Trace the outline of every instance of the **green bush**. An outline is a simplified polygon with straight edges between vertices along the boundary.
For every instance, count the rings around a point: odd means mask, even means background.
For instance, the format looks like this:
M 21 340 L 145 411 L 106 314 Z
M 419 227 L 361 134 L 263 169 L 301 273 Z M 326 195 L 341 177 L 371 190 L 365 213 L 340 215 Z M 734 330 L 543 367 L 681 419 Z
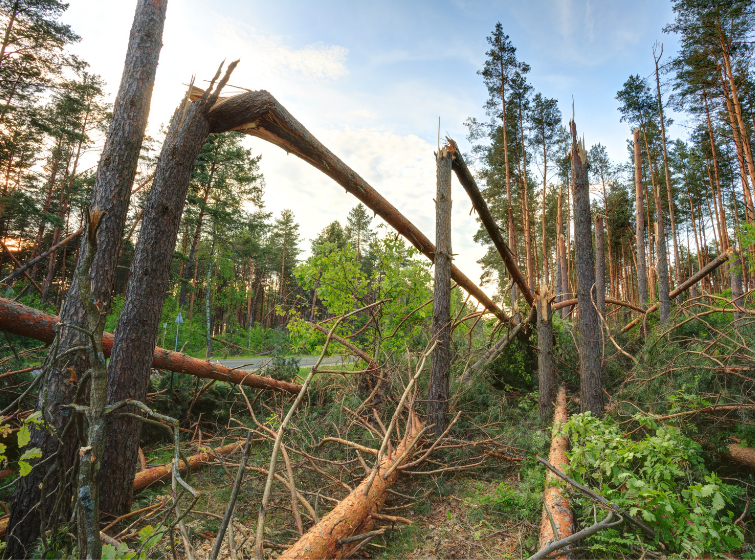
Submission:
M 695 558 L 705 553 L 722 553 L 741 547 L 744 536 L 734 524 L 735 515 L 733 506 L 742 489 L 724 483 L 713 473 L 708 473 L 703 461 L 702 447 L 675 428 L 660 426 L 645 417 L 637 418 L 648 427 L 648 435 L 637 441 L 628 438 L 613 422 L 596 418 L 589 413 L 572 416 L 562 429 L 571 441 L 569 474 L 634 516 L 639 516 L 657 532 L 667 551 Z M 626 523 L 615 530 L 603 531 L 588 541 L 596 551 L 606 555 L 631 552 L 630 546 L 637 543 L 637 537 L 631 534 L 634 527 Z M 577 503 L 583 503 L 582 515 L 586 524 L 592 524 L 591 503 L 578 496 Z M 658 543 L 647 543 L 653 548 Z

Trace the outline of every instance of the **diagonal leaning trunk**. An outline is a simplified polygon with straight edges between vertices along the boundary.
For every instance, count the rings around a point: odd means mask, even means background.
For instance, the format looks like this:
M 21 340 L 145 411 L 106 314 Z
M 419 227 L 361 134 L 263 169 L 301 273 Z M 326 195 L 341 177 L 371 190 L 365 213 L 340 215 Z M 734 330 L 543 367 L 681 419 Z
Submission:
M 91 207 L 105 211 L 97 236 L 98 249 L 89 273 L 93 295 L 107 310 L 110 301 L 115 275 L 119 245 L 122 238 L 130 196 L 147 122 L 158 59 L 162 44 L 162 35 L 168 0 L 139 0 L 136 7 L 123 74 L 113 110 L 113 115 L 97 171 Z M 6 555 L 15 558 L 25 557 L 31 550 L 40 530 L 39 501 L 39 485 L 46 474 L 60 482 L 60 472 L 65 473 L 72 464 L 76 445 L 75 436 L 64 440 L 66 460 L 61 467 L 49 466 L 44 469 L 35 469 L 27 476 L 20 479 L 13 496 Z M 69 382 L 71 368 L 80 380 L 87 367 L 87 358 L 83 351 L 64 364 L 54 364 L 48 375 L 46 391 L 41 391 L 36 409 L 43 410 L 45 419 L 56 431 L 62 430 L 69 420 L 62 413 L 62 407 L 72 402 L 77 387 Z M 61 321 L 81 326 L 86 326 L 86 316 L 78 294 L 77 282 L 74 278 L 61 314 Z M 59 448 L 54 435 L 43 429 L 34 429 L 30 446 L 42 448 L 43 459 L 48 458 Z M 60 341 L 59 352 L 84 344 L 85 335 L 73 329 L 66 329 Z
M 429 424 L 434 424 L 434 433 L 439 437 L 444 431 L 447 423 L 449 391 L 450 365 L 451 357 L 450 351 L 451 325 L 450 302 L 451 276 L 451 180 L 454 151 L 452 146 L 446 146 L 440 150 L 436 157 L 437 188 L 436 193 L 436 250 L 435 254 L 433 312 L 432 327 L 433 338 L 437 343 L 432 354 L 431 370 L 428 391 L 427 415 Z
M 597 416 L 601 416 L 603 411 L 601 334 L 595 301 L 591 296 L 595 282 L 595 266 L 593 254 L 591 218 L 587 156 L 584 146 L 577 138 L 576 124 L 572 120 L 570 124 L 572 145 L 571 158 L 572 181 L 574 208 L 574 235 L 578 300 L 584 303 L 579 306 L 578 325 L 581 373 L 580 386 L 580 402 L 582 412 L 590 411 Z

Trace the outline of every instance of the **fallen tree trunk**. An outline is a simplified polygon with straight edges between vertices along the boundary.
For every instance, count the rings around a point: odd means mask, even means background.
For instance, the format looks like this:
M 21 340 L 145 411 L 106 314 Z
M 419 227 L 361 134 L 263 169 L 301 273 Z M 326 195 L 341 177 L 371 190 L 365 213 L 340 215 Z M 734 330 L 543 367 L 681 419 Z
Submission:
M 534 305 L 534 296 L 516 263 L 515 257 L 504 241 L 499 228 L 494 219 L 484 199 L 481 194 L 474 178 L 469 170 L 455 141 L 447 137 L 447 140 L 454 150 L 454 154 L 452 166 L 460 183 L 467 193 L 481 221 L 508 270 L 530 306 Z
M 45 258 L 50 254 L 79 236 L 83 230 L 83 228 L 81 228 L 51 247 L 43 253 L 32 259 L 12 272 L 6 277 L 0 281 L 0 284 L 8 283 Z
M 144 489 L 155 483 L 171 477 L 172 463 L 159 466 L 144 470 L 137 473 L 134 480 L 134 491 L 136 492 Z M 217 454 L 204 452 L 199 454 L 188 457 L 187 460 L 191 469 L 197 468 L 212 463 L 218 455 L 228 455 L 243 445 L 243 439 L 230 444 L 216 449 Z M 0 517 L 0 540 L 5 538 L 9 516 Z M 186 464 L 181 460 L 179 468 L 180 474 L 185 474 L 187 469 Z M 0 471 L 1 474 L 7 471 Z
M 732 256 L 731 248 L 728 251 L 723 253 L 680 285 L 669 294 L 670 299 L 674 299 L 714 271 L 728 260 Z M 622 328 L 622 333 L 626 332 L 643 320 L 644 315 L 635 319 Z M 658 309 L 658 304 L 654 304 L 644 313 L 648 314 Z
M 209 114 L 211 133 L 236 131 L 255 136 L 280 147 L 288 153 L 292 153 L 334 180 L 382 218 L 430 260 L 434 262 L 435 246 L 424 234 L 368 183 L 321 143 L 300 123 L 267 91 L 259 90 L 219 99 Z M 512 322 L 503 310 L 453 264 L 450 277 L 503 322 Z M 199 100 L 205 92 L 194 86 L 190 97 L 192 101 Z
M 752 469 L 755 469 L 755 449 L 737 444 L 730 444 L 728 447 L 729 452 L 725 454 L 728 458 Z
M 136 473 L 134 480 L 134 492 L 140 491 L 155 483 L 170 478 L 172 470 L 172 463 L 168 463 L 157 467 L 150 468 Z M 218 455 L 227 455 L 242 447 L 244 442 L 242 439 L 235 442 L 218 448 L 214 452 L 203 452 L 186 458 L 189 469 L 193 469 L 210 464 L 216 459 Z M 180 461 L 179 466 L 179 473 L 186 474 L 187 466 L 184 461 Z
M 572 512 L 566 492 L 555 475 L 548 471 L 546 476 L 543 511 L 540 530 L 539 550 L 544 548 L 552 542 L 566 538 L 574 532 L 574 522 Z M 559 435 L 552 438 L 549 456 L 549 462 L 559 470 L 563 470 L 568 461 L 566 454 L 568 447 L 568 437 Z M 568 419 L 566 405 L 566 392 L 563 386 L 558 391 L 553 426 L 554 430 L 558 430 Z M 566 560 L 566 555 L 558 556 L 558 560 Z
M 376 518 L 371 516 L 380 510 L 386 498 L 388 489 L 395 481 L 398 475 L 397 461 L 405 462 L 404 453 L 423 429 L 423 424 L 412 412 L 411 432 L 405 435 L 401 443 L 392 454 L 386 455 L 382 460 L 376 477 L 369 476 L 330 512 L 324 517 L 293 545 L 280 556 L 279 560 L 307 560 L 348 557 L 362 542 L 342 542 L 342 540 L 357 535 L 364 535 L 373 529 Z
M 298 384 L 274 379 L 249 373 L 242 370 L 236 370 L 219 364 L 193 358 L 185 354 L 155 347 L 152 362 L 153 368 L 192 375 L 196 377 L 214 379 L 261 389 L 269 389 L 297 394 L 302 387 Z M 0 298 L 0 330 L 52 344 L 55 337 L 55 329 L 60 319 L 56 316 L 44 312 L 4 298 Z M 114 334 L 105 332 L 103 336 L 103 346 L 106 358 L 111 353 L 114 339 Z

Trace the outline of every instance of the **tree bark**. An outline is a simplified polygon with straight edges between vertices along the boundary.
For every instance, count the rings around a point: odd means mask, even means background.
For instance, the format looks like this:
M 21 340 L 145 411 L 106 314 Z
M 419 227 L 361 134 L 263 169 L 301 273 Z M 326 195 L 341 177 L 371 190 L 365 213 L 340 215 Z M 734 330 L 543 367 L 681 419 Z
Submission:
M 209 133 L 210 126 L 208 114 L 236 64 L 232 63 L 214 92 L 207 92 L 199 101 L 191 103 L 187 96 L 175 112 L 161 152 L 152 187 L 144 211 L 140 236 L 135 250 L 127 292 L 115 336 L 114 345 L 108 368 L 108 402 L 113 403 L 131 398 L 143 402 L 146 398 L 150 371 L 165 295 L 168 285 L 170 266 L 190 180 L 195 161 Z M 131 418 L 120 418 L 113 422 L 107 439 L 102 467 L 102 510 L 113 515 L 121 515 L 129 510 L 133 496 L 133 482 L 138 451 L 141 422 Z M 213 84 L 221 73 L 219 68 Z
M 403 457 L 404 453 L 420 434 L 424 424 L 410 411 L 411 432 L 408 427 L 403 440 L 396 448 L 395 452 L 384 457 L 381 461 L 377 475 L 373 478 L 369 476 L 333 509 L 311 528 L 294 544 L 279 556 L 279 560 L 305 560 L 349 558 L 351 552 L 359 542 L 340 544 L 341 539 L 363 534 L 373 528 L 375 520 L 369 514 L 379 511 L 387 496 L 387 490 L 395 481 L 400 471 L 396 466 L 396 461 L 406 462 L 407 458 Z
M 675 273 L 677 286 L 682 283 L 681 263 L 678 245 L 674 205 L 673 186 L 671 182 L 668 161 L 667 141 L 666 141 L 664 117 L 660 87 L 658 63 L 660 56 L 655 60 L 656 74 L 656 80 L 658 103 L 664 163 L 664 168 L 667 191 L 667 197 L 669 209 L 669 219 L 671 227 L 671 233 L 673 241 L 675 265 Z M 662 45 L 661 47 L 661 56 L 662 54 Z
M 582 142 L 578 142 L 576 124 L 571 120 L 571 162 L 574 211 L 574 230 L 577 284 L 578 301 L 583 302 L 595 302 L 591 295 L 595 279 L 595 264 L 593 256 L 592 235 L 592 223 L 589 196 L 589 185 L 587 155 Z M 603 416 L 601 331 L 595 305 L 580 305 L 578 317 L 578 324 L 581 372 L 580 387 L 580 400 L 582 412 L 590 411 L 597 416 Z
M 542 419 L 548 418 L 552 412 L 555 396 L 555 384 L 554 373 L 555 369 L 553 351 L 553 330 L 552 326 L 551 295 L 546 285 L 542 284 L 536 299 L 537 313 L 538 348 L 538 392 L 539 414 Z
M 636 233 L 637 263 L 637 271 L 639 298 L 639 304 L 645 309 L 648 299 L 647 273 L 645 255 L 645 240 L 644 193 L 642 182 L 642 165 L 641 156 L 640 133 L 639 128 L 633 131 L 635 174 L 636 202 Z
M 433 338 L 437 343 L 433 351 L 428 395 L 427 416 L 429 424 L 434 424 L 433 432 L 438 437 L 445 431 L 449 404 L 450 352 L 451 325 L 450 302 L 451 276 L 451 209 L 452 205 L 451 190 L 452 159 L 455 151 L 452 146 L 441 148 L 437 155 L 436 168 L 436 244 L 434 275 L 433 319 L 432 321 Z
M 600 214 L 596 214 L 595 219 L 596 258 L 595 265 L 595 285 L 597 308 L 601 315 L 605 318 L 606 291 L 605 286 L 605 262 L 604 239 L 603 218 Z
M 543 502 L 543 512 L 541 520 L 540 532 L 538 549 L 541 549 L 553 541 L 565 538 L 573 533 L 575 529 L 572 510 L 569 502 L 568 495 L 559 479 L 551 472 L 547 470 Z M 569 462 L 567 454 L 569 442 L 566 436 L 553 434 L 549 455 L 549 462 L 556 468 L 562 471 Z M 568 421 L 566 392 L 563 386 L 559 389 L 553 423 L 554 427 L 563 425 Z M 557 557 L 557 560 L 566 560 L 569 556 L 565 554 Z M 552 519 L 559 535 L 555 535 L 551 524 Z M 545 508 L 548 508 L 549 516 Z
M 155 75 L 160 51 L 167 0 L 138 0 L 121 82 L 114 106 L 112 119 L 97 171 L 91 207 L 105 211 L 97 236 L 98 250 L 89 274 L 93 296 L 108 309 L 115 275 L 117 254 L 123 231 L 131 191 L 148 117 Z M 34 541 L 39 536 L 40 520 L 37 505 L 39 501 L 39 485 L 46 472 L 36 469 L 20 480 L 14 492 L 5 554 L 11 557 L 24 557 L 30 552 Z M 73 368 L 79 380 L 87 367 L 86 355 L 82 352 L 66 364 L 52 364 L 45 391 L 40 391 L 37 409 L 42 410 L 46 421 L 57 431 L 68 422 L 68 417 L 61 414 L 62 407 L 71 403 L 76 387 L 67 382 L 71 377 L 68 367 Z M 62 314 L 62 321 L 85 327 L 85 314 L 74 278 Z M 34 429 L 30 446 L 42 448 L 43 460 L 59 447 L 55 436 L 44 429 Z M 61 339 L 60 352 L 85 343 L 85 335 L 73 329 L 66 329 Z M 76 448 L 74 437 L 62 443 L 66 446 L 66 455 L 72 460 L 71 452 Z

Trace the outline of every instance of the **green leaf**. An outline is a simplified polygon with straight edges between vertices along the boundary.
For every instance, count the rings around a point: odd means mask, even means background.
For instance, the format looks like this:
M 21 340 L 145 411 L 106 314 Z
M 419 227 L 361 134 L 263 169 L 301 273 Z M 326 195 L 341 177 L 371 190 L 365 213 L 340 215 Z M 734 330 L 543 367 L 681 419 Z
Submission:
M 24 447 L 29 443 L 31 436 L 29 427 L 27 423 L 24 423 L 19 430 L 18 435 L 17 433 L 18 445 L 20 447 Z
M 716 492 L 713 497 L 712 503 L 712 507 L 717 511 L 723 509 L 725 506 L 725 502 L 723 497 L 720 492 Z
M 26 476 L 32 471 L 32 467 L 27 461 L 28 459 L 42 458 L 42 453 L 40 448 L 30 448 L 20 457 L 18 462 L 20 471 L 20 476 Z
M 42 453 L 40 448 L 34 447 L 36 448 L 31 448 L 25 451 L 18 460 L 26 460 L 38 458 L 42 458 Z

